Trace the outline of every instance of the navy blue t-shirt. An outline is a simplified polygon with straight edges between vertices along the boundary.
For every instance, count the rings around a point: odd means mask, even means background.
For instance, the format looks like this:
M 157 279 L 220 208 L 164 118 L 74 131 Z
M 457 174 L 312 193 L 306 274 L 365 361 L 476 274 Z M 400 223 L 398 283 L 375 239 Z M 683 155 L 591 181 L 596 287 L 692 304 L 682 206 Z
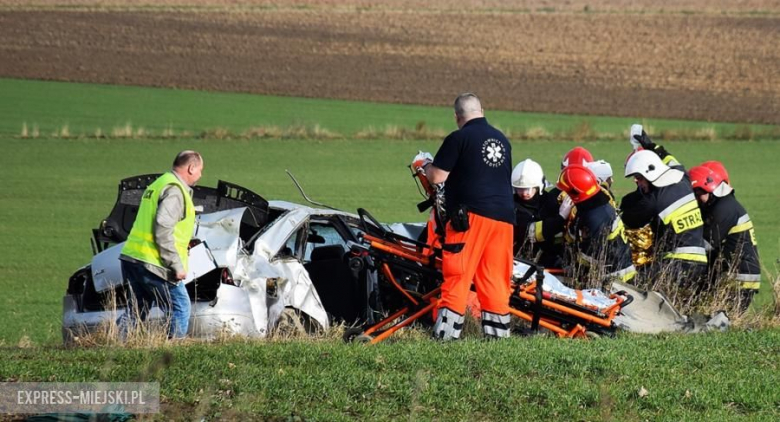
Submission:
M 489 125 L 485 118 L 476 118 L 469 121 L 460 129 L 453 132 L 445 138 L 433 161 L 433 165 L 449 173 L 445 186 L 446 205 L 448 212 L 453 212 L 459 206 L 465 205 L 469 211 L 488 218 L 514 224 L 515 218 L 511 180 L 512 163 L 511 154 L 511 146 L 503 133 Z

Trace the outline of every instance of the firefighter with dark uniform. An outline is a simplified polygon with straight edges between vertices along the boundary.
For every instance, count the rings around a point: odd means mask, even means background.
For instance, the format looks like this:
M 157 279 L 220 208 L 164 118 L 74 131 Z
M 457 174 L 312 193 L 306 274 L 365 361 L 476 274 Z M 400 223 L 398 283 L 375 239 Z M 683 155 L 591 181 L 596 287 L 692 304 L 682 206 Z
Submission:
M 576 214 L 576 208 L 570 198 L 555 185 L 548 192 L 549 195 L 556 198 L 559 205 L 559 214 L 564 221 L 561 236 L 561 245 L 563 245 L 563 250 L 561 254 L 560 267 L 563 268 L 571 269 L 576 261 L 577 251 L 567 246 L 571 246 L 573 239 L 570 233 L 571 222 Z M 580 146 L 576 146 L 570 150 L 563 156 L 560 167 L 561 171 L 571 164 L 587 165 L 594 161 L 593 155 L 586 149 Z
M 500 338 L 509 336 L 510 315 L 509 311 L 510 281 L 513 267 L 512 250 L 514 215 L 511 180 L 512 164 L 510 144 L 504 134 L 487 123 L 480 101 L 475 94 L 466 93 L 458 96 L 454 103 L 456 125 L 460 128 L 445 138 L 432 163 L 423 163 L 422 167 L 430 182 L 435 185 L 445 183 L 446 220 L 442 248 L 442 264 L 443 282 L 433 332 L 435 338 L 446 340 L 459 338 L 462 330 L 468 295 L 473 280 L 482 311 L 480 320 L 486 337 Z
M 700 205 L 704 222 L 704 238 L 710 247 L 708 255 L 710 287 L 716 288 L 719 279 L 736 280 L 739 293 L 736 298 L 738 311 L 746 310 L 760 286 L 760 270 L 759 257 L 753 224 L 745 209 L 735 197 L 734 190 L 723 178 L 721 174 L 704 165 L 690 168 L 689 173 L 694 193 Z
M 516 257 L 521 257 L 532 260 L 546 268 L 562 268 L 563 264 L 562 260 L 564 249 L 562 233 L 565 220 L 559 213 L 560 206 L 556 194 L 545 191 L 545 180 L 542 168 L 538 163 L 529 158 L 516 165 L 512 172 L 511 180 L 514 191 L 514 200 L 516 220 L 514 231 L 514 245 L 513 252 Z
M 586 165 L 594 161 L 593 156 L 588 150 L 578 145 L 570 150 L 563 156 L 560 167 L 562 170 L 570 164 L 577 164 Z M 559 204 L 563 202 L 565 195 L 561 195 L 561 191 L 554 185 L 548 192 L 558 199 Z
M 638 189 L 624 196 L 621 202 L 622 219 L 626 227 L 632 229 L 639 229 L 649 224 L 652 230 L 653 262 L 640 269 L 647 283 L 654 283 L 659 277 L 674 276 L 681 287 L 699 289 L 707 270 L 707 259 L 703 234 L 703 219 L 689 180 L 682 165 L 662 147 L 655 145 L 643 130 L 640 134 L 634 135 L 635 152 L 626 160 L 625 177 L 633 177 Z
M 571 224 L 570 230 L 574 235 L 575 248 L 578 252 L 578 262 L 589 269 L 589 280 L 602 280 L 605 285 L 599 286 L 609 290 L 611 281 L 629 282 L 636 274 L 636 270 L 631 260 L 631 253 L 625 237 L 623 222 L 617 214 L 609 194 L 599 181 L 596 175 L 586 166 L 571 163 L 560 174 L 557 186 L 571 198 L 577 209 L 574 219 Z

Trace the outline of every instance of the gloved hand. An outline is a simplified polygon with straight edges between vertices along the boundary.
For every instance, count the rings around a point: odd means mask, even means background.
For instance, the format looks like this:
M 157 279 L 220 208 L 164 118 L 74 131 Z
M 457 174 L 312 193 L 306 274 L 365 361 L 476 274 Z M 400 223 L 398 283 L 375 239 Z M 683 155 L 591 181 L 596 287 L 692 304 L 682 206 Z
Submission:
M 569 217 L 574 206 L 574 204 L 570 196 L 566 195 L 559 208 L 559 214 L 564 220 L 568 220 Z
M 633 137 L 644 149 L 652 151 L 656 149 L 656 145 L 649 137 L 643 129 L 640 134 L 634 134 Z
M 413 158 L 411 166 L 412 166 L 412 169 L 416 171 L 423 168 L 426 165 L 433 162 L 433 156 L 428 152 L 419 151 L 417 155 Z

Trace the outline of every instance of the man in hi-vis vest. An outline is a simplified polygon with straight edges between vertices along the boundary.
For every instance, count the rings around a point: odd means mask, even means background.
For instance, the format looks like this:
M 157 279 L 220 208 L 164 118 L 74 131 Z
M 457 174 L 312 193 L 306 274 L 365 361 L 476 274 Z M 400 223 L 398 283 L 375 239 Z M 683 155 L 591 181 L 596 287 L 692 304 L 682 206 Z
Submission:
M 188 266 L 188 247 L 194 231 L 195 211 L 192 199 L 192 188 L 200 178 L 203 170 L 203 160 L 198 152 L 187 150 L 179 153 L 174 160 L 172 170 L 164 174 L 147 187 L 143 195 L 135 221 L 120 255 L 123 274 L 130 290 L 127 311 L 118 322 L 122 336 L 126 336 L 129 327 L 134 327 L 137 319 L 145 320 L 150 310 L 156 303 L 170 321 L 168 332 L 169 338 L 181 338 L 187 335 L 191 304 L 183 281 L 186 277 Z

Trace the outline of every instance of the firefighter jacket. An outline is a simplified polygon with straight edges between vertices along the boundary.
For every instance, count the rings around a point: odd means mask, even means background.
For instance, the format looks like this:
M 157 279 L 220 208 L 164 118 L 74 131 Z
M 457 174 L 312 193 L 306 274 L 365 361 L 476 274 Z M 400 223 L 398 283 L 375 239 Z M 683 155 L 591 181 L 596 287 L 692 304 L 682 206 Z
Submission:
M 653 252 L 656 259 L 669 260 L 680 260 L 692 263 L 706 264 L 707 260 L 703 235 L 703 221 L 700 210 L 692 189 L 690 180 L 687 175 L 683 175 L 678 182 L 662 187 L 651 186 L 650 191 L 646 194 L 639 189 L 625 196 L 621 202 L 621 218 L 628 229 L 638 229 L 649 223 L 654 234 L 653 245 Z
M 704 223 L 704 238 L 712 247 L 709 254 L 710 270 L 716 276 L 724 272 L 733 274 L 742 289 L 753 290 L 758 290 L 760 285 L 760 270 L 759 257 L 753 224 L 744 208 L 737 200 L 733 191 L 724 197 L 710 196 L 710 200 L 702 208 Z
M 514 245 L 513 252 L 516 257 L 519 252 L 523 258 L 533 258 L 540 256 L 538 263 L 546 268 L 561 268 L 564 248 L 562 237 L 564 221 L 558 212 L 559 206 L 555 193 L 542 191 L 528 201 L 522 201 L 515 195 L 514 201 L 516 218 L 514 229 Z
M 623 224 L 614 207 L 610 202 L 611 197 L 603 190 L 589 199 L 577 204 L 577 213 L 573 221 L 572 225 L 579 262 L 591 268 L 604 268 L 606 277 L 622 281 L 628 281 L 636 275 L 636 270 L 632 262 L 630 249 L 627 242 Z

